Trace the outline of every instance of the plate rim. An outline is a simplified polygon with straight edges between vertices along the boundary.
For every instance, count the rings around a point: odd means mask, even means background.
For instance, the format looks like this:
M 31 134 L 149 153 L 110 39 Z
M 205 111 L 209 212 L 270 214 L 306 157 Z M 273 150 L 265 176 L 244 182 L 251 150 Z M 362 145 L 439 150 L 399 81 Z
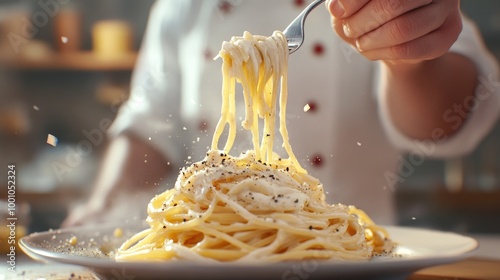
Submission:
M 260 272 L 288 269 L 291 265 L 303 263 L 305 261 L 283 262 L 267 264 L 259 263 L 222 263 L 212 264 L 181 260 L 164 262 L 118 261 L 111 258 L 95 258 L 88 256 L 81 256 L 55 252 L 41 248 L 41 244 L 36 243 L 32 239 L 57 234 L 63 234 L 80 233 L 91 230 L 96 231 L 118 227 L 118 225 L 109 223 L 66 228 L 56 230 L 32 233 L 19 239 L 20 247 L 29 257 L 38 261 L 60 263 L 85 267 L 97 272 L 112 269 L 126 269 L 131 271 L 146 270 L 181 270 L 190 269 L 194 266 L 205 271 L 213 271 L 221 268 L 241 270 L 259 266 Z M 468 258 L 479 245 L 477 240 L 469 236 L 453 232 L 425 228 L 401 226 L 383 226 L 391 236 L 395 233 L 404 234 L 408 232 L 444 236 L 452 236 L 466 243 L 460 249 L 453 252 L 436 253 L 430 256 L 417 256 L 365 261 L 346 261 L 318 262 L 318 270 L 333 271 L 337 275 L 350 275 L 349 271 L 361 268 L 366 272 L 379 273 L 390 269 L 394 271 L 405 272 L 409 274 L 423 268 L 456 262 Z M 139 229 L 144 226 L 137 223 L 119 224 L 121 229 L 135 227 Z

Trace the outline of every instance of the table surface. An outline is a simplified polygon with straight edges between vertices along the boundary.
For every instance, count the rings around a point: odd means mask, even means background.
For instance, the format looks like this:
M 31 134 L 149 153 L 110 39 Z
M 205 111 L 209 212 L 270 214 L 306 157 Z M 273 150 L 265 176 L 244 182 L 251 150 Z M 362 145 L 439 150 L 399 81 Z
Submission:
M 436 266 L 420 270 L 410 276 L 407 280 L 423 280 L 436 279 L 441 280 L 448 279 L 459 280 L 500 279 L 500 235 L 496 236 L 472 236 L 478 240 L 480 247 L 468 258 L 462 261 L 450 264 Z M 92 272 L 83 267 L 61 264 L 44 264 L 35 262 L 24 255 L 17 260 L 18 265 L 15 272 L 0 273 L 0 280 L 15 279 L 52 280 L 100 280 Z

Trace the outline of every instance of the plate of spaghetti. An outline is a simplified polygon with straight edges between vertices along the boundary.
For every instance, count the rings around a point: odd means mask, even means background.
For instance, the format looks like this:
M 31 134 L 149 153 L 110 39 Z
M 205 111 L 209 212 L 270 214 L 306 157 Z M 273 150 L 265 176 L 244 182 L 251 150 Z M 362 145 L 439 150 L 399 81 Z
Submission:
M 393 240 L 397 240 L 398 244 L 391 254 L 377 255 L 368 260 L 354 261 L 336 260 L 326 261 L 321 258 L 309 258 L 301 260 L 272 262 L 262 261 L 240 263 L 228 262 L 203 262 L 187 260 L 152 261 L 148 260 L 139 260 L 117 261 L 116 256 L 122 244 L 139 232 L 150 227 L 147 223 L 138 221 L 126 223 L 94 225 L 34 233 L 21 239 L 20 246 L 31 258 L 40 261 L 76 265 L 88 268 L 100 279 L 132 280 L 147 279 L 153 280 L 166 279 L 232 279 L 286 279 L 290 280 L 309 279 L 407 279 L 410 274 L 422 268 L 459 261 L 467 257 L 478 245 L 474 239 L 454 233 L 424 229 L 389 226 L 384 227 Z
M 326 203 L 322 182 L 308 174 L 299 163 L 292 150 L 286 124 L 288 46 L 283 32 L 276 31 L 270 37 L 254 35 L 247 32 L 224 43 L 218 57 L 222 59 L 223 78 L 221 116 L 214 133 L 211 147 L 204 158 L 181 169 L 174 187 L 153 197 L 147 207 L 148 216 L 145 223 L 106 225 L 69 229 L 30 235 L 21 241 L 22 248 L 33 258 L 46 259 L 86 266 L 109 278 L 111 272 L 123 272 L 138 279 L 180 278 L 185 279 L 253 279 L 305 279 L 331 277 L 347 278 L 405 276 L 419 268 L 460 259 L 477 246 L 475 240 L 456 234 L 425 230 L 382 226 L 375 223 L 363 210 L 350 205 Z M 253 145 L 253 150 L 231 152 L 237 133 L 235 95 L 238 82 L 242 87 L 245 110 L 241 126 L 250 133 Z M 286 155 L 279 155 L 273 150 L 276 142 L 282 143 Z M 224 148 L 219 147 L 221 139 L 225 139 Z

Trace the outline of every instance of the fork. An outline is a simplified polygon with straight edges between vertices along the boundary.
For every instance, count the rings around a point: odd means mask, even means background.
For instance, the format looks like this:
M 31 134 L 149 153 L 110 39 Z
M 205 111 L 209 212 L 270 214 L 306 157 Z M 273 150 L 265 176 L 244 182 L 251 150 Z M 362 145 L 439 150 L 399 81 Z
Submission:
M 305 35 L 304 34 L 304 26 L 305 20 L 308 15 L 312 10 L 325 1 L 326 0 L 316 0 L 307 6 L 288 26 L 283 32 L 287 39 L 289 52 L 291 54 L 298 50 L 303 43 Z

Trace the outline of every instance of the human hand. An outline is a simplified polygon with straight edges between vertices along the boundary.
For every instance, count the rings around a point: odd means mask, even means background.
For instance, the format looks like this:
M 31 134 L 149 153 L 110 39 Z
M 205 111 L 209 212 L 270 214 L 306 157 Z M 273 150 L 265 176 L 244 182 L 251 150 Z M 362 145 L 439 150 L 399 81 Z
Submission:
M 157 152 L 153 146 L 131 134 L 122 134 L 112 140 L 105 154 L 100 171 L 89 199 L 84 204 L 72 208 L 67 217 L 61 226 L 65 227 L 114 221 L 122 221 L 146 217 L 147 204 L 154 195 L 158 193 L 158 187 L 170 171 L 171 167 L 161 153 Z
M 365 57 L 370 60 L 382 60 L 390 64 L 407 63 L 413 63 L 437 58 L 445 54 L 457 39 L 462 29 L 462 24 L 459 5 L 461 1 L 447 0 L 329 0 L 326 5 L 332 16 L 332 23 L 335 31 L 344 40 L 353 46 Z
M 113 197 L 113 199 L 109 198 L 105 200 L 94 196 L 84 203 L 72 208 L 66 218 L 61 225 L 61 227 L 68 227 L 109 222 L 122 222 L 134 220 L 144 220 L 147 215 L 147 205 L 157 192 L 151 189 L 152 190 L 146 190 L 130 192 L 123 192 Z

